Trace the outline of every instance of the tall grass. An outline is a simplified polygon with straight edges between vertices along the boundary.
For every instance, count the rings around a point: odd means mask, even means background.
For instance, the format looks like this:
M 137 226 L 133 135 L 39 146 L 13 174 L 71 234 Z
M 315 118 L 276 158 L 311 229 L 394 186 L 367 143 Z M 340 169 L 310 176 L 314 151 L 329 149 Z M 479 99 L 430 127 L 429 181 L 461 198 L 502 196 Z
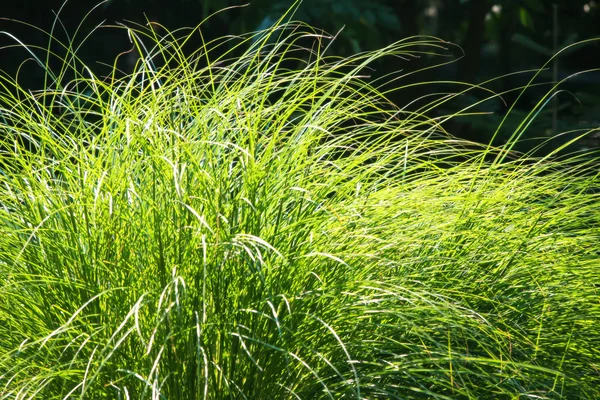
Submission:
M 8 76 L 2 76 L 1 142 L 0 207 L 0 399 L 221 399 L 589 398 L 600 398 L 599 208 L 598 169 L 589 158 L 513 157 L 508 150 L 464 142 L 450 136 L 424 112 L 448 97 L 439 97 L 421 110 L 409 112 L 387 102 L 385 94 L 364 76 L 374 59 L 446 53 L 447 43 L 431 37 L 413 37 L 380 50 L 344 59 L 326 56 L 328 38 L 307 26 L 290 23 L 238 38 L 231 51 L 214 52 L 224 41 L 210 43 L 190 57 L 180 51 L 189 36 L 160 38 L 152 31 L 126 29 L 144 56 L 132 75 L 99 77 L 82 66 L 68 43 L 61 71 L 46 71 L 48 85 L 42 92 L 28 92 Z M 154 42 L 154 49 L 144 48 L 143 37 Z

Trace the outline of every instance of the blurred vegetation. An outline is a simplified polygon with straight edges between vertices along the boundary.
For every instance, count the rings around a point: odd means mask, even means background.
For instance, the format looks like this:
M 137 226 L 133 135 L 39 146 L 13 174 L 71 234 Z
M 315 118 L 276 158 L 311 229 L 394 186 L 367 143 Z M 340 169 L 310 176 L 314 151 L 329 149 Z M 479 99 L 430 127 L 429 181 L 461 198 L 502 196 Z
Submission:
M 515 72 L 540 68 L 559 50 L 580 40 L 595 37 L 600 23 L 600 2 L 587 0 L 303 0 L 292 18 L 323 29 L 337 38 L 328 50 L 332 54 L 343 56 L 384 47 L 402 38 L 418 35 L 431 35 L 458 44 L 465 53 L 455 52 L 456 63 L 403 78 L 403 83 L 443 80 L 476 83 L 503 76 L 487 85 L 492 91 L 505 92 L 526 85 L 533 75 Z M 202 45 L 203 41 L 267 28 L 297 1 L 291 0 L 120 0 L 66 2 L 59 0 L 42 1 L 24 0 L 5 4 L 1 16 L 27 22 L 45 31 L 52 30 L 56 12 L 64 5 L 60 12 L 61 26 L 54 26 L 56 36 L 72 35 L 81 24 L 78 36 L 80 41 L 100 24 L 124 23 L 145 25 L 150 22 L 164 32 L 184 27 L 196 27 L 202 20 L 202 36 L 186 44 L 190 52 Z M 566 126 L 595 127 L 599 125 L 600 73 L 590 73 L 568 81 L 553 101 L 548 104 L 530 128 L 531 136 L 545 139 L 560 132 Z M 529 90 L 516 105 L 517 112 L 531 110 L 554 81 L 600 65 L 598 41 L 585 46 L 574 46 L 557 58 L 557 65 L 549 64 L 536 81 L 548 83 L 537 90 Z M 97 65 L 101 75 L 102 63 L 110 64 L 120 54 L 120 68 L 128 72 L 136 62 L 136 54 L 125 32 L 112 29 L 98 29 L 78 51 L 78 56 L 89 65 Z M 461 137 L 482 142 L 490 140 L 503 115 L 515 101 L 518 90 L 503 94 L 502 99 L 473 110 L 494 113 L 472 118 L 455 120 L 448 130 Z M 43 71 L 32 63 L 21 65 L 24 50 L 17 48 L 9 50 L 3 48 L 0 69 L 11 75 L 20 72 L 20 84 L 34 88 L 40 88 Z M 375 77 L 401 70 L 408 72 L 420 70 L 433 61 L 423 58 L 409 60 L 386 60 L 375 65 L 371 74 Z M 25 43 L 46 47 L 48 41 L 42 32 L 4 19 L 0 30 L 10 32 Z M 411 108 L 413 99 L 435 92 L 449 89 L 420 86 L 391 96 L 391 100 L 399 106 Z M 457 111 L 478 98 L 464 97 L 462 102 L 448 103 L 444 113 Z M 0 47 L 15 45 L 14 39 L 2 34 Z M 593 147 L 600 143 L 599 135 L 587 143 Z M 94 5 L 99 5 L 83 22 L 84 17 Z M 499 143 L 508 140 L 500 133 L 496 138 Z

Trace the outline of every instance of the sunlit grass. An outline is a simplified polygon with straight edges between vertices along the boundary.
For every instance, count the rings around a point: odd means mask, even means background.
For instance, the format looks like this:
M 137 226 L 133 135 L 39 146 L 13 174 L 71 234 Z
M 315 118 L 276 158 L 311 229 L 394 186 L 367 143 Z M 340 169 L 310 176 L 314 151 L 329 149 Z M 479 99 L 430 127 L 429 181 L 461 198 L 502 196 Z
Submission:
M 599 212 L 598 167 L 591 158 L 537 159 L 459 140 L 442 131 L 438 120 L 394 107 L 366 78 L 368 63 L 383 57 L 445 53 L 448 44 L 435 38 L 415 37 L 375 52 L 344 59 L 325 56 L 328 39 L 306 26 L 290 24 L 236 39 L 244 55 L 210 53 L 218 41 L 185 58 L 174 35 L 161 40 L 151 31 L 128 31 L 143 54 L 142 35 L 156 44 L 131 75 L 99 78 L 70 57 L 58 73 L 47 72 L 48 86 L 43 92 L 29 93 L 8 77 L 1 77 L 2 92 L 0 196 L 0 398 L 240 399 L 443 398 L 598 398 L 600 394 Z M 168 60 L 162 68 L 151 61 Z

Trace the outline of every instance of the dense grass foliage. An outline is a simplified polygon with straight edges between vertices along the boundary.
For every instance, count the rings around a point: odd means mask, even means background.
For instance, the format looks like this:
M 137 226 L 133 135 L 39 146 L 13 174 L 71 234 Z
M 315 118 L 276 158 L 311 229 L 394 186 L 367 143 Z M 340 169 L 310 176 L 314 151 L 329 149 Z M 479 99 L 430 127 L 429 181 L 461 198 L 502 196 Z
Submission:
M 433 38 L 416 37 L 348 60 L 325 56 L 327 38 L 301 25 L 287 25 L 235 39 L 246 50 L 241 57 L 211 56 L 219 41 L 186 58 L 180 50 L 185 39 L 159 38 L 152 32 L 128 31 L 144 55 L 133 75 L 99 78 L 80 65 L 69 47 L 62 71 L 46 71 L 49 86 L 42 92 L 27 92 L 7 76 L 2 77 L 1 142 L 0 211 L 0 399 L 84 399 L 297 399 L 600 398 L 599 252 L 600 216 L 597 165 L 587 158 L 516 157 L 508 150 L 474 145 L 453 138 L 422 113 L 397 109 L 366 76 L 368 63 L 385 56 L 405 57 L 445 52 L 446 43 Z M 140 38 L 145 34 L 157 45 L 147 53 Z M 439 97 L 421 111 L 440 103 L 447 97 Z

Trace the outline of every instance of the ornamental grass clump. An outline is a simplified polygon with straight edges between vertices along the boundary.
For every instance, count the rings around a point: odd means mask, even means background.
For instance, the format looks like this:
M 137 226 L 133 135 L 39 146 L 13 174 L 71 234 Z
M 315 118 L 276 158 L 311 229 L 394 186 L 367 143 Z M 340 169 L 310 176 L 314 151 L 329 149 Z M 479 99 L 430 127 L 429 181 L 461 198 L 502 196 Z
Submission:
M 426 111 L 448 99 L 447 94 L 413 112 L 395 107 L 366 75 L 368 65 L 378 58 L 444 54 L 449 44 L 435 38 L 416 37 L 346 59 L 331 57 L 325 52 L 329 38 L 302 24 L 283 23 L 265 31 L 209 43 L 189 57 L 180 50 L 188 37 L 124 27 L 143 55 L 132 74 L 100 77 L 81 64 L 68 44 L 62 70 L 52 72 L 32 48 L 31 55 L 45 70 L 48 85 L 40 92 L 25 91 L 9 76 L 2 76 L 0 208 L 0 399 L 299 399 L 600 398 L 599 207 L 597 160 L 578 156 L 534 158 L 510 153 L 519 133 L 501 149 L 453 139 Z

